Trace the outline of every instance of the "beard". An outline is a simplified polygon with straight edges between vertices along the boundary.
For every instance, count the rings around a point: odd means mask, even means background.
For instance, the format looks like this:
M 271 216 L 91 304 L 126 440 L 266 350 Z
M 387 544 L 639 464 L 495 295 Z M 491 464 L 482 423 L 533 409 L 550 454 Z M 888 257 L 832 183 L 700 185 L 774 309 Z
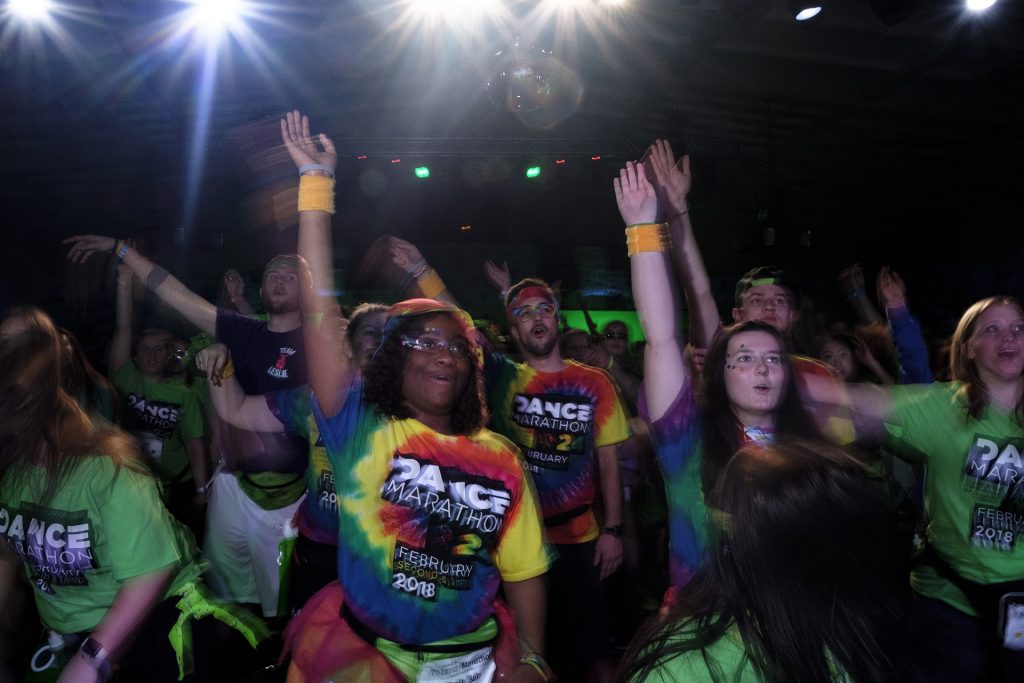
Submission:
M 299 303 L 297 298 L 292 300 L 286 299 L 267 297 L 263 297 L 263 304 L 265 311 L 269 314 L 283 314 L 292 313 L 299 310 Z
M 552 334 L 543 340 L 538 340 L 532 334 L 525 337 L 520 337 L 519 342 L 525 353 L 532 356 L 541 357 L 545 357 L 549 355 L 558 343 L 558 339 L 557 335 Z

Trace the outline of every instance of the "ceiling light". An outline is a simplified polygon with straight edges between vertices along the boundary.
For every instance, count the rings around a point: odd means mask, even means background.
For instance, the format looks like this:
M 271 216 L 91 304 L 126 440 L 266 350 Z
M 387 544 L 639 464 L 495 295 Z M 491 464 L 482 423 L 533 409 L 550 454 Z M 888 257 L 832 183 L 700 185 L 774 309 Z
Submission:
M 819 15 L 822 10 L 822 4 L 821 0 L 788 0 L 788 6 L 793 17 L 798 21 L 805 21 L 813 18 Z
M 967 9 L 976 12 L 983 11 L 993 6 L 997 0 L 966 0 L 966 5 Z

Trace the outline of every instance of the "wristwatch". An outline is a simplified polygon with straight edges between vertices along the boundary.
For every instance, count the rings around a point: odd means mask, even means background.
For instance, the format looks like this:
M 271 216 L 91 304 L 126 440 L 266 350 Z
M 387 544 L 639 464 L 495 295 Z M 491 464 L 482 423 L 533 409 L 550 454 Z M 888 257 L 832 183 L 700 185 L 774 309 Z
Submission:
M 602 533 L 610 535 L 616 538 L 621 538 L 622 534 L 622 524 L 618 525 L 607 525 L 603 527 Z
M 91 665 L 97 669 L 103 681 L 110 680 L 112 673 L 112 668 L 108 658 L 108 651 L 95 639 L 90 636 L 85 638 L 80 647 L 80 652 L 84 655 Z

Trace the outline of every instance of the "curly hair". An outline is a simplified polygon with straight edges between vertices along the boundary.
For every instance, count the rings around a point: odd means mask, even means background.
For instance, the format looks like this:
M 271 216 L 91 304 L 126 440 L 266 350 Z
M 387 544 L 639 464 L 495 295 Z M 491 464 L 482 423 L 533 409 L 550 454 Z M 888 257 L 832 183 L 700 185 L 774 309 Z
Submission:
M 416 336 L 423 331 L 426 320 L 435 316 L 449 314 L 433 312 L 417 315 L 403 316 L 383 339 L 373 359 L 364 370 L 364 396 L 367 402 L 389 417 L 400 419 L 414 417 L 406 402 L 402 390 L 403 379 L 408 359 L 412 351 L 401 344 L 402 335 Z M 471 371 L 467 387 L 452 410 L 452 428 L 455 433 L 466 435 L 471 434 L 484 427 L 490 417 L 486 405 L 482 373 L 477 364 L 470 362 Z

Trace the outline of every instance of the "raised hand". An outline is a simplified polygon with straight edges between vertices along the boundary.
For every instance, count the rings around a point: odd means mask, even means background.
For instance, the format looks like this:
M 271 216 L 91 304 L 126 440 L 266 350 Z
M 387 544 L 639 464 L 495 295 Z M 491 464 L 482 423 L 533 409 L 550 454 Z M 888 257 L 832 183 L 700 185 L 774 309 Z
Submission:
M 887 267 L 883 266 L 879 271 L 876 281 L 876 289 L 879 302 L 886 310 L 900 308 L 906 305 L 906 291 L 904 282 L 898 274 L 892 271 Z
M 627 226 L 646 223 L 653 223 L 657 217 L 658 209 L 658 200 L 654 188 L 647 179 L 642 167 L 631 161 L 620 171 L 619 178 L 613 179 L 613 184 L 616 200 L 621 216 Z
M 196 367 L 207 376 L 210 382 L 216 386 L 220 386 L 221 382 L 221 375 L 230 358 L 230 354 L 227 347 L 222 343 L 216 343 L 205 348 L 198 352 L 196 356 Z
M 83 263 L 95 253 L 112 253 L 117 243 L 115 238 L 97 235 L 80 235 L 67 238 L 61 242 L 65 245 L 71 245 L 66 257 L 74 263 Z
M 319 147 L 310 134 L 308 117 L 296 110 L 286 114 L 285 118 L 280 121 L 282 140 L 292 160 L 298 168 L 311 164 L 317 164 L 329 167 L 331 174 L 337 166 L 337 155 L 333 142 L 323 133 L 318 134 Z
M 661 214 L 666 218 L 687 213 L 686 198 L 692 186 L 689 155 L 685 155 L 678 160 L 675 159 L 670 143 L 663 139 L 657 139 L 649 148 L 644 161 L 645 169 L 653 183 L 657 194 Z
M 507 261 L 503 261 L 500 267 L 490 259 L 484 262 L 484 268 L 485 274 L 489 282 L 500 292 L 504 293 L 508 291 L 511 286 L 511 276 L 509 267 Z
M 400 268 L 411 275 L 428 264 L 417 247 L 413 244 L 407 241 L 397 237 L 392 236 L 388 238 L 388 246 L 394 263 Z
M 223 276 L 223 281 L 225 286 L 225 290 L 230 300 L 233 301 L 243 296 L 244 290 L 244 282 L 239 272 L 235 269 L 228 269 Z
M 854 292 L 864 290 L 865 286 L 865 278 L 862 267 L 858 262 L 842 270 L 837 277 L 841 287 L 845 293 L 850 294 Z

